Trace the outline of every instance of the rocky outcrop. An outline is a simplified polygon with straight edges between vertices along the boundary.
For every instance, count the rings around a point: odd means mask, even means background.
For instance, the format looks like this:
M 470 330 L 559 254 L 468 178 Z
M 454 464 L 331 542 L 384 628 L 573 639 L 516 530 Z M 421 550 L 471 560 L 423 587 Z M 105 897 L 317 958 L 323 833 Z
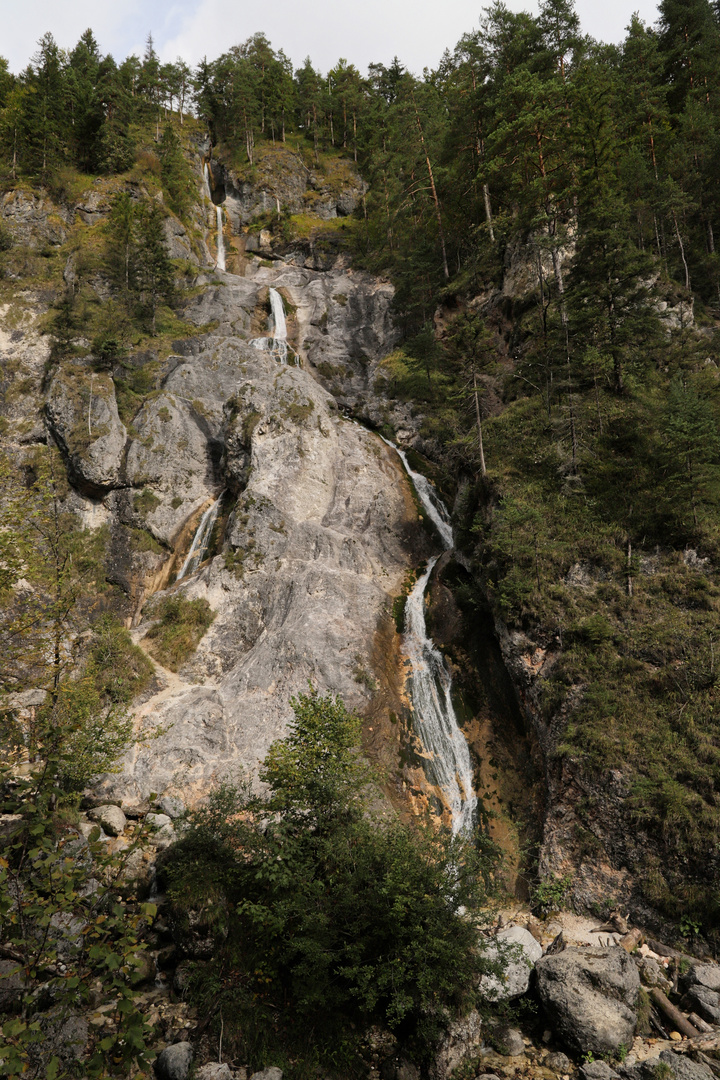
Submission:
M 6 228 L 13 243 L 29 251 L 38 251 L 46 247 L 56 247 L 63 244 L 67 237 L 67 230 L 71 216 L 68 211 L 51 200 L 45 194 L 30 192 L 20 187 L 5 194 L 0 203 L 0 219 Z
M 187 315 L 202 325 L 214 319 L 218 329 L 187 349 L 192 355 L 177 359 L 159 394 L 147 402 L 132 424 L 136 434 L 127 453 L 126 481 L 151 493 L 144 521 L 156 536 L 171 537 L 188 511 L 227 488 L 230 512 L 223 548 L 202 571 L 181 584 L 185 597 L 207 599 L 216 617 L 192 661 L 139 711 L 140 728 L 161 726 L 160 738 L 132 750 L 120 775 L 108 779 L 104 790 L 132 802 L 172 787 L 196 795 L 219 777 L 255 770 L 272 740 L 283 733 L 290 714 L 288 699 L 309 684 L 341 694 L 350 706 L 364 708 L 371 691 L 355 677 L 360 659 L 367 668 L 375 630 L 399 590 L 412 553 L 417 515 L 397 460 L 376 436 L 339 417 L 334 399 L 304 369 L 277 364 L 271 355 L 248 345 L 256 309 L 262 306 L 266 279 L 259 273 L 253 280 L 228 278 L 224 287 L 209 290 L 188 308 Z M 298 302 L 296 316 L 317 279 L 307 271 L 290 270 L 269 280 Z M 141 638 L 151 622 L 142 621 L 136 633 Z M 350 277 L 346 288 L 360 288 Z
M 223 161 L 212 161 L 211 166 L 213 197 L 224 202 L 224 208 L 237 234 L 255 219 L 268 212 L 311 213 L 323 221 L 354 213 L 368 187 L 348 160 L 329 161 L 325 170 L 321 170 L 305 160 L 300 154 L 286 147 L 277 147 L 272 150 L 259 151 L 254 163 L 252 180 L 243 178 L 238 171 Z
M 537 989 L 552 1028 L 565 1044 L 581 1053 L 616 1054 L 621 1046 L 630 1048 L 638 1019 L 634 1010 L 641 983 L 634 962 L 624 948 L 582 948 L 569 948 L 559 954 L 545 956 L 536 963 Z
M 71 478 L 83 493 L 97 496 L 121 485 L 121 470 L 127 435 L 126 430 L 119 417 L 113 381 L 108 373 L 90 373 L 84 365 L 66 364 L 57 371 L 52 380 L 46 402 L 46 414 L 50 431 L 67 460 Z

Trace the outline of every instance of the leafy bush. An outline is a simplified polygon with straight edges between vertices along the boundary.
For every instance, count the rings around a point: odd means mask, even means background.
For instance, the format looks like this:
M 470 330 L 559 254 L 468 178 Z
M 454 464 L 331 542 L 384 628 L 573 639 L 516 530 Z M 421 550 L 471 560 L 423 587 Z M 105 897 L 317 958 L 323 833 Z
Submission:
M 181 594 L 165 597 L 156 613 L 158 621 L 148 632 L 147 636 L 151 643 L 151 653 L 159 662 L 173 671 L 177 671 L 196 649 L 199 642 L 215 617 L 206 599 L 187 600 Z
M 215 940 L 212 962 L 196 965 L 191 994 L 202 1010 L 223 1017 L 225 1037 L 243 1058 L 259 1065 L 271 1050 L 278 1060 L 325 1067 L 350 1068 L 364 1027 L 374 1022 L 386 1025 L 406 1039 L 418 1057 L 426 1056 L 449 1017 L 474 1003 L 477 975 L 489 967 L 478 948 L 477 928 L 497 857 L 492 844 L 481 839 L 478 848 L 426 828 L 414 829 L 395 821 L 379 821 L 369 811 L 370 777 L 358 754 L 360 723 L 338 699 L 311 692 L 292 701 L 294 716 L 287 739 L 273 743 L 260 774 L 270 793 L 262 798 L 228 785 L 215 793 L 204 808 L 190 816 L 188 834 L 171 852 L 165 872 L 176 921 L 204 921 Z

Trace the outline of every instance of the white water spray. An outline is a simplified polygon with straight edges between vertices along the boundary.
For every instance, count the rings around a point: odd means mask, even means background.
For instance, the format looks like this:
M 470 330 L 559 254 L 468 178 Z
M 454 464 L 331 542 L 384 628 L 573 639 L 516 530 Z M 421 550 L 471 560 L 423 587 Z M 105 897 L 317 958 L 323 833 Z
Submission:
M 205 194 L 208 199 L 212 202 L 212 196 L 209 178 L 209 168 L 208 163 L 206 160 L 203 165 L 203 176 L 205 188 Z
M 221 205 L 216 205 L 217 235 L 217 268 L 222 271 L 226 271 L 226 259 L 224 238 L 223 229 L 223 213 Z
M 269 330 L 272 336 L 253 339 L 250 344 L 261 351 L 270 352 L 274 359 L 283 364 L 288 363 L 287 328 L 284 307 L 282 297 L 276 289 L 270 287 L 269 294 L 271 313 L 269 320 Z M 299 366 L 299 359 L 295 356 L 295 365 Z
M 453 835 L 471 831 L 478 800 L 473 790 L 473 770 L 468 745 L 457 721 L 452 702 L 452 680 L 443 657 L 427 634 L 425 618 L 425 592 L 438 556 L 428 562 L 426 570 L 417 581 L 406 602 L 404 643 L 412 668 L 410 694 L 414 712 L 414 726 L 425 750 L 429 753 L 428 772 L 443 793 L 451 813 Z M 453 534 L 448 512 L 429 480 L 411 468 L 404 452 L 388 440 L 383 440 L 398 453 L 424 508 L 436 527 L 447 551 L 453 547 Z
M 218 514 L 224 493 L 204 512 L 196 531 L 190 549 L 176 580 L 179 581 L 190 574 L 195 572 L 203 561 Z

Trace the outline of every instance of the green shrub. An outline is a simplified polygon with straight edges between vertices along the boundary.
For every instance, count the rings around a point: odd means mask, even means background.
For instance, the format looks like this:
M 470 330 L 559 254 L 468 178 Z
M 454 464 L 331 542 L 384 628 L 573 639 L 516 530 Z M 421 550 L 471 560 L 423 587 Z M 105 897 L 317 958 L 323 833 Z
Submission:
M 359 756 L 360 721 L 338 700 L 311 692 L 292 701 L 294 717 L 288 736 L 272 745 L 260 774 L 270 793 L 263 799 L 229 785 L 215 792 L 205 807 L 189 816 L 189 832 L 172 850 L 165 872 L 175 919 L 181 924 L 200 917 L 215 940 L 213 960 L 196 966 L 190 995 L 201 1010 L 223 1018 L 226 1046 L 254 1066 L 269 1057 L 289 1063 L 292 1075 L 310 1075 L 314 1066 L 343 1071 L 357 1061 L 358 1043 L 365 1028 L 374 1023 L 386 1025 L 406 1039 L 418 1058 L 426 1056 L 449 1018 L 475 1002 L 478 975 L 489 968 L 477 948 L 477 930 L 497 857 L 493 845 L 481 838 L 476 847 L 431 830 L 375 819 L 368 809 L 371 777 Z
M 181 594 L 165 597 L 155 614 L 158 620 L 148 632 L 147 636 L 150 640 L 150 651 L 159 662 L 173 671 L 177 671 L 196 649 L 199 642 L 215 617 L 208 602 L 203 598 L 192 600 L 185 599 Z

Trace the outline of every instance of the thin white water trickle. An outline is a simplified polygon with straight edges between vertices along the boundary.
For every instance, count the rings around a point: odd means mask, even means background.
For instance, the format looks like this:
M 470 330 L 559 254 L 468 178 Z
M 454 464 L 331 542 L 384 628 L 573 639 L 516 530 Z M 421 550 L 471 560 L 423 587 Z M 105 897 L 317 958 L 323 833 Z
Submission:
M 176 580 L 179 581 L 197 570 L 204 558 L 208 545 L 219 511 L 224 492 L 204 513 L 196 531 L 190 549 Z
M 453 533 L 449 514 L 430 481 L 423 475 L 414 471 L 409 464 L 405 452 L 390 440 L 381 435 L 382 440 L 397 452 L 409 477 L 411 478 L 423 506 L 436 527 L 444 545 L 448 550 L 453 547 Z
M 207 198 L 212 202 L 212 196 L 209 178 L 209 167 L 207 161 L 205 161 L 203 167 L 203 176 L 205 188 L 205 193 Z
M 271 313 L 269 319 L 269 330 L 272 336 L 253 339 L 250 344 L 258 350 L 270 352 L 274 359 L 283 364 L 288 363 L 287 329 L 284 307 L 282 297 L 276 289 L 270 287 L 269 294 Z M 295 365 L 299 366 L 298 357 L 295 355 Z
M 217 204 L 216 207 L 217 231 L 217 268 L 222 271 L 226 271 L 226 261 L 223 228 L 223 214 L 221 205 Z
M 406 601 L 404 645 L 411 663 L 412 672 L 410 690 L 416 732 L 429 755 L 428 772 L 443 793 L 451 814 L 453 835 L 467 832 L 472 828 L 477 801 L 473 788 L 473 770 L 468 745 L 457 721 L 452 702 L 452 680 L 442 655 L 427 634 L 425 619 L 425 592 L 438 556 L 430 560 L 425 571 L 418 580 Z M 428 479 L 411 468 L 404 452 L 389 440 L 381 436 L 385 442 L 397 452 L 425 510 L 435 525 L 446 549 L 453 548 L 453 533 L 448 511 Z

